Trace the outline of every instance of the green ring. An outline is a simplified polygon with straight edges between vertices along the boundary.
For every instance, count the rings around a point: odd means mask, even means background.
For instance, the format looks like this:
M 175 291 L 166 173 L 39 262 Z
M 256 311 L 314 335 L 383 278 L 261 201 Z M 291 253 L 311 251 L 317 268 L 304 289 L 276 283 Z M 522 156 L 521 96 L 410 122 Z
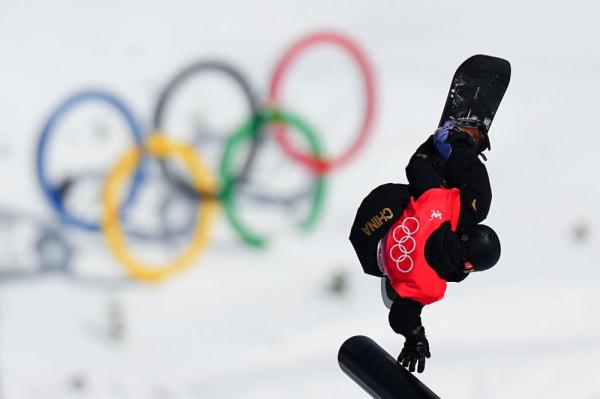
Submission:
M 262 236 L 254 232 L 244 224 L 238 216 L 234 197 L 235 181 L 235 174 L 233 164 L 233 155 L 240 145 L 250 140 L 262 131 L 261 127 L 266 123 L 283 122 L 293 127 L 295 131 L 299 132 L 307 139 L 312 155 L 320 157 L 322 153 L 315 131 L 295 115 L 275 109 L 268 109 L 249 120 L 236 131 L 226 143 L 220 167 L 221 184 L 220 195 L 222 199 L 226 216 L 234 229 L 244 242 L 255 247 L 263 247 L 267 240 Z M 325 178 L 321 174 L 316 176 L 315 188 L 312 208 L 306 219 L 300 223 L 299 227 L 304 230 L 308 230 L 314 226 L 322 211 L 325 188 Z

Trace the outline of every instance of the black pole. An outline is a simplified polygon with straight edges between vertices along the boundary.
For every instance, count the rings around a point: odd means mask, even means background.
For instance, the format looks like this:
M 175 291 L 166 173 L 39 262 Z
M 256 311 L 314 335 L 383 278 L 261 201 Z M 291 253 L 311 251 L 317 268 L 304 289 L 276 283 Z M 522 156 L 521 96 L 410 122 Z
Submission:
M 366 336 L 354 336 L 345 341 L 338 352 L 338 362 L 342 370 L 353 380 L 374 398 L 379 399 L 441 399 L 407 370 L 395 362 L 397 361 L 375 342 Z

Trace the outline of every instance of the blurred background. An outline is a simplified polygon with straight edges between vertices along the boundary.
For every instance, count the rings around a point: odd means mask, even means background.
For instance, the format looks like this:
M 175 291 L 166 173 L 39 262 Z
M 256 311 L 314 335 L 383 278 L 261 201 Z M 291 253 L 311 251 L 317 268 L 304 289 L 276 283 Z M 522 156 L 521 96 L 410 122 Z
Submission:
M 0 398 L 362 398 L 367 395 L 338 369 L 336 353 L 343 340 L 358 333 L 372 337 L 395 357 L 405 341 L 389 328 L 377 278 L 364 275 L 347 238 L 358 203 L 373 187 L 386 182 L 405 182 L 404 167 L 415 148 L 436 128 L 454 69 L 469 56 L 480 53 L 506 58 L 512 63 L 512 80 L 491 128 L 492 147 L 487 165 L 495 195 L 487 222 L 500 233 L 504 256 L 495 269 L 449 286 L 445 299 L 422 312 L 433 354 L 421 379 L 443 398 L 599 398 L 600 386 L 596 374 L 600 352 L 598 243 L 597 124 L 600 61 L 598 7 L 592 2 L 377 1 L 173 1 L 166 3 L 132 0 L 113 2 L 52 1 L 22 2 L 4 0 L 0 7 Z M 221 188 L 196 195 L 180 187 L 193 181 L 183 161 L 169 158 L 164 166 L 149 156 L 125 176 L 115 201 L 125 203 L 120 216 L 129 257 L 151 269 L 180 258 L 193 242 L 199 249 L 186 269 L 148 281 L 130 273 L 99 228 L 109 172 L 156 127 L 168 138 L 193 147 L 205 166 L 204 177 Z M 320 175 L 291 157 L 273 137 L 274 127 L 252 125 L 252 114 L 275 104 L 305 132 L 293 134 L 292 146 L 303 152 L 317 151 L 334 158 L 342 156 L 366 128 L 366 139 L 347 162 Z M 277 102 L 273 95 L 273 73 L 285 53 L 303 37 L 331 31 L 357 45 L 372 69 L 373 92 L 369 93 L 363 70 L 349 52 L 331 43 L 314 44 L 295 58 L 280 80 Z M 200 62 L 205 68 L 184 78 L 168 93 L 158 122 L 157 107 L 170 82 L 185 69 Z M 372 124 L 365 123 L 369 108 L 373 111 Z M 211 220 L 210 208 L 220 202 Z

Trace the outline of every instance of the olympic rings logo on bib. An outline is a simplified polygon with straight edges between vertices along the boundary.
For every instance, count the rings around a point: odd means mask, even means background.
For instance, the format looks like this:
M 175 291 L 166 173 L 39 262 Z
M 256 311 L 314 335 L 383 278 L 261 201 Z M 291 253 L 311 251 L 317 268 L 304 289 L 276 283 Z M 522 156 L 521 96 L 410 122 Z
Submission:
M 398 270 L 403 273 L 408 273 L 414 268 L 414 261 L 410 255 L 416 250 L 416 241 L 413 236 L 419 229 L 420 224 L 417 218 L 413 217 L 406 217 L 401 224 L 395 227 L 392 233 L 392 237 L 395 243 L 390 249 L 389 254 L 391 258 L 395 263 Z M 402 237 L 398 238 L 399 233 L 403 233 Z M 399 254 L 399 256 L 395 256 L 394 253 Z

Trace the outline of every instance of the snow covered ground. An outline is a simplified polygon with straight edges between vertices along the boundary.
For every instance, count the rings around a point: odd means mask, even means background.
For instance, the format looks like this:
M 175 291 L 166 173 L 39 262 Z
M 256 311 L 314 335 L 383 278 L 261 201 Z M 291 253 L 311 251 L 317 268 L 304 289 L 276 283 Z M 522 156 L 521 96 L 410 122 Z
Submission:
M 361 44 L 376 67 L 380 101 L 374 135 L 356 161 L 330 175 L 323 217 L 314 231 L 304 235 L 286 227 L 291 216 L 258 208 L 243 208 L 244 217 L 267 222 L 273 241 L 264 252 L 242 246 L 221 214 L 213 241 L 191 269 L 161 284 L 94 288 L 56 275 L 33 281 L 0 282 L 0 398 L 363 398 L 366 394 L 340 371 L 336 358 L 338 347 L 349 335 L 369 335 L 395 356 L 404 342 L 390 330 L 379 296 L 379 281 L 362 274 L 347 237 L 357 204 L 372 187 L 387 181 L 404 181 L 404 165 L 412 151 L 436 125 L 455 66 L 472 54 L 485 53 L 509 59 L 514 69 L 511 84 L 492 128 L 492 150 L 487 164 L 495 194 L 488 223 L 498 229 L 503 245 L 502 261 L 494 270 L 450 287 L 444 300 L 425 309 L 423 316 L 433 354 L 421 379 L 443 398 L 599 398 L 600 384 L 596 376 L 600 359 L 600 321 L 598 317 L 600 273 L 597 259 L 600 192 L 596 181 L 598 134 L 593 118 L 598 112 L 600 86 L 599 7 L 591 1 L 554 2 L 409 1 L 203 1 L 175 0 L 165 4 L 136 0 L 109 2 L 54 1 L 22 2 L 4 0 L 0 6 L 0 206 L 58 227 L 58 221 L 40 192 L 34 173 L 34 150 L 44 118 L 68 94 L 85 87 L 105 87 L 122 94 L 148 125 L 158 90 L 176 70 L 201 57 L 219 56 L 241 66 L 264 96 L 274 63 L 287 44 L 311 30 L 326 28 L 346 32 Z M 350 138 L 360 104 L 353 96 L 352 70 L 326 52 L 316 51 L 289 83 L 290 102 L 318 128 L 325 146 L 335 152 Z M 59 176 L 62 168 L 108 168 L 128 144 L 116 138 L 107 151 L 81 150 L 65 135 L 52 151 L 52 173 Z M 75 244 L 74 265 L 80 271 L 119 276 L 123 273 L 99 236 L 64 229 L 64 234 Z M 201 116 L 227 126 L 233 112 L 240 116 L 244 105 L 231 94 L 210 91 L 196 94 L 210 111 Z M 273 174 L 286 188 L 308 177 L 287 163 L 284 174 Z M 26 245 L 3 237 L 0 256 Z M 327 101 L 336 103 L 328 115 L 318 112 Z M 341 293 L 330 288 L 340 279 L 346 283 Z M 163 248 L 158 257 L 172 254 Z

